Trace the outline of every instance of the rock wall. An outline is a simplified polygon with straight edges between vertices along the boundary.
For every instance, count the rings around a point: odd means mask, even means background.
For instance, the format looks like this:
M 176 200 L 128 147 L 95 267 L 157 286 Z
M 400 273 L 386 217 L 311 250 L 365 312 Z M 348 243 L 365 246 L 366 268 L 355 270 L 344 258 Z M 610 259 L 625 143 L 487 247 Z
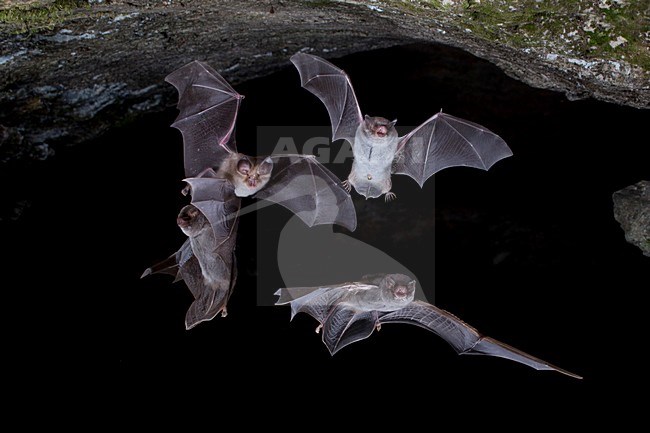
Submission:
M 30 2 L 5 0 L 0 5 L 0 162 L 47 158 L 57 146 L 73 144 L 92 138 L 106 130 L 148 112 L 158 111 L 173 104 L 175 93 L 162 79 L 172 70 L 196 58 L 209 62 L 234 84 L 270 73 L 288 64 L 289 55 L 301 49 L 331 58 L 359 51 L 421 41 L 454 45 L 496 64 L 508 74 L 531 85 L 565 92 L 570 99 L 590 97 L 641 108 L 650 106 L 650 73 L 647 67 L 648 32 L 641 27 L 636 36 L 619 36 L 615 25 L 605 21 L 613 10 L 622 24 L 644 22 L 644 15 L 622 1 L 537 2 L 533 0 L 492 1 L 274 1 L 176 0 L 156 1 L 134 0 L 35 0 Z M 597 29 L 600 36 L 607 30 L 603 51 L 597 44 L 582 52 L 575 47 L 593 39 Z M 564 8 L 577 6 L 574 14 L 565 15 Z M 566 22 L 567 29 L 557 29 L 558 22 Z M 625 21 L 625 13 L 639 15 Z

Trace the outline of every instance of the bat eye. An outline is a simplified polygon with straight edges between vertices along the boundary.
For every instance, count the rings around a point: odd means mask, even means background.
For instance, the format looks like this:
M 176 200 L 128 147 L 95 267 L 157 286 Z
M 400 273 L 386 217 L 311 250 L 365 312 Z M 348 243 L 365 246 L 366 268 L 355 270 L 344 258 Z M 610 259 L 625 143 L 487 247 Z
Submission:
M 238 162 L 237 167 L 238 172 L 242 174 L 247 175 L 250 171 L 251 166 L 250 162 L 244 159 L 243 159 Z

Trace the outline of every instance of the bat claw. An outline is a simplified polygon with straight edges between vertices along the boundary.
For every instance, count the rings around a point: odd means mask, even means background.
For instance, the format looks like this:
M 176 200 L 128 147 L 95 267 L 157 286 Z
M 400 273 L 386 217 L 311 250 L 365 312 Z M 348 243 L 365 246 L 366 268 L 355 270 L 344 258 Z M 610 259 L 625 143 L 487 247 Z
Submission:
M 316 329 L 315 328 L 315 333 L 319 334 L 321 329 L 322 329 L 323 325 L 321 324 L 320 323 Z
M 377 323 L 375 326 L 376 331 L 379 332 L 381 329 L 381 323 Z
M 223 318 L 227 316 L 228 315 L 227 310 L 225 307 L 221 310 L 221 317 Z
M 385 202 L 389 202 L 395 200 L 397 196 L 396 195 L 395 193 L 391 192 L 387 192 L 385 195 Z
M 191 188 L 190 184 L 188 184 L 181 190 L 181 194 L 184 196 L 188 196 L 186 195 L 191 194 Z
M 346 180 L 342 182 L 342 186 L 346 191 L 346 192 L 350 193 L 352 187 L 349 181 L 350 180 Z

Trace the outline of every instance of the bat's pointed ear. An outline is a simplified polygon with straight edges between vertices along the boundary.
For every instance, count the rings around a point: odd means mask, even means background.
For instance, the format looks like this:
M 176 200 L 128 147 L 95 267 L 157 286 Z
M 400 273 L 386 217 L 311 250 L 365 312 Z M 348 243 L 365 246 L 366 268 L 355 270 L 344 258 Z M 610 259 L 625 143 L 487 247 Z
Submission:
M 389 123 L 389 129 L 394 127 L 397 122 L 397 119 L 395 119 Z
M 386 276 L 384 279 L 386 286 L 387 287 L 390 289 L 394 288 L 395 284 L 395 283 L 394 279 L 390 276 Z
M 416 288 L 416 280 L 413 280 L 408 283 L 408 288 L 411 290 L 415 290 Z
M 252 165 L 248 158 L 243 158 L 238 161 L 237 166 L 237 170 L 240 174 L 244 175 L 248 175 Z
M 272 157 L 266 157 L 259 166 L 258 169 L 258 173 L 261 175 L 265 175 L 271 173 L 274 164 L 272 159 L 270 158 Z
M 366 114 L 364 117 L 364 120 L 368 121 L 370 118 L 370 116 Z

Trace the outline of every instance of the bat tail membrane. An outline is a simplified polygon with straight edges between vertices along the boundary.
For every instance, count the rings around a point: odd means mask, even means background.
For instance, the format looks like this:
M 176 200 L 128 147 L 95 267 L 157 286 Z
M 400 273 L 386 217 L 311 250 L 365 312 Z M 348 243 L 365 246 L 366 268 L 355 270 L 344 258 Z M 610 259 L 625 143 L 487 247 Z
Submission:
M 518 362 L 538 370 L 543 370 L 556 371 L 574 378 L 581 379 L 583 377 L 553 365 L 549 363 L 492 338 L 488 337 L 481 337 L 473 347 L 467 351 L 460 354 L 486 355 L 503 358 Z

